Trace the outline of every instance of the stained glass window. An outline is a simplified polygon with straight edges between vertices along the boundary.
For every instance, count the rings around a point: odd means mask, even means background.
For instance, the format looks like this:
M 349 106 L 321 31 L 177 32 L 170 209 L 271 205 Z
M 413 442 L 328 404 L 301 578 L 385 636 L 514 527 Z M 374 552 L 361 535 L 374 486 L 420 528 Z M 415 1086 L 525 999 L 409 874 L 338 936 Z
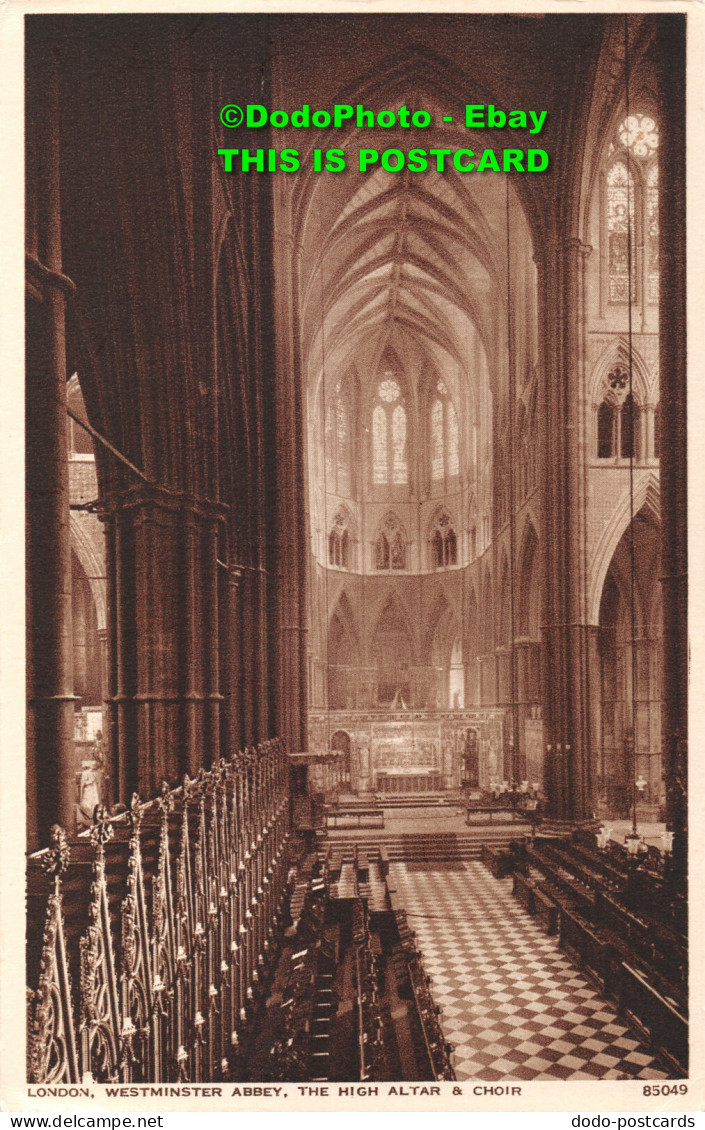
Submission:
M 626 118 L 619 129 L 619 138 L 622 145 L 639 158 L 648 158 L 655 152 L 658 146 L 658 134 L 656 124 L 653 118 L 637 113 Z
M 350 493 L 351 470 L 350 430 L 349 421 L 349 407 L 345 400 L 339 395 L 336 406 L 336 432 L 337 454 L 337 488 L 339 493 L 346 494 Z
M 606 190 L 609 294 L 609 301 L 616 303 L 627 303 L 629 299 L 628 274 L 628 261 L 629 257 L 628 240 L 629 227 L 634 232 L 634 187 L 633 178 L 622 161 L 617 161 L 608 172 Z M 633 299 L 635 295 L 635 258 L 632 245 L 631 280 L 631 294 Z
M 408 474 L 406 454 L 406 413 L 402 405 L 397 405 L 394 410 L 392 418 L 393 475 L 393 482 L 397 485 L 402 485 L 408 483 Z
M 456 412 L 452 402 L 449 401 L 447 405 L 448 414 L 447 418 L 448 430 L 448 436 L 447 440 L 448 448 L 448 476 L 459 475 L 459 454 L 458 431 L 458 424 Z
M 659 225 L 658 184 L 658 167 L 654 164 L 647 175 L 645 227 L 646 231 L 647 262 L 646 267 L 647 275 L 648 301 L 655 303 L 659 302 Z
M 443 416 L 443 406 L 441 400 L 437 399 L 433 402 L 431 413 L 431 469 L 432 479 L 435 481 L 443 478 L 444 472 Z
M 627 116 L 617 130 L 608 155 L 609 164 L 606 180 L 605 218 L 608 297 L 611 303 L 625 304 L 644 297 L 648 302 L 657 303 L 659 279 L 658 252 L 658 174 L 656 160 L 659 143 L 658 127 L 655 119 L 647 114 L 638 113 Z M 628 265 L 630 232 L 631 236 L 631 278 Z
M 459 474 L 459 439 L 457 415 L 453 404 L 448 395 L 444 381 L 437 381 L 436 389 L 442 399 L 438 398 L 433 400 L 430 413 L 431 475 L 432 481 L 437 482 L 451 476 Z
M 378 394 L 380 399 L 387 403 L 392 403 L 399 399 L 400 393 L 399 386 L 396 381 L 390 379 L 386 379 L 380 383 Z
M 335 442 L 334 419 L 334 407 L 332 403 L 329 403 L 326 408 L 325 419 L 325 450 L 326 478 L 328 483 L 334 487 L 335 464 Z
M 373 481 L 377 484 L 384 484 L 388 482 L 387 435 L 387 425 L 386 414 L 381 405 L 377 405 L 374 410 L 373 415 L 372 441 L 373 447 Z
M 349 397 L 339 384 L 326 406 L 325 421 L 325 459 L 327 488 L 335 493 L 350 495 L 352 480 L 352 439 Z
M 401 400 L 402 395 L 399 383 L 393 379 L 393 372 L 385 372 L 377 388 L 377 402 L 373 410 L 372 427 L 372 443 L 373 483 L 403 485 L 408 483 L 408 471 L 406 447 L 407 433 L 407 424 L 406 411 Z

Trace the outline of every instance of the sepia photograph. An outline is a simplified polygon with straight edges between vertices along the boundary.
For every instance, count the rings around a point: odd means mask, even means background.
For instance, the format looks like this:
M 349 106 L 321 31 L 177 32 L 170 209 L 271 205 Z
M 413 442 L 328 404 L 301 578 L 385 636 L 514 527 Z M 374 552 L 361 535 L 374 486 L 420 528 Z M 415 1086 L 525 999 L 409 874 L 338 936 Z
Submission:
M 25 102 L 26 1032 L 25 1102 L 64 1098 L 161 1105 L 287 1096 L 436 1098 L 441 1111 L 453 1084 L 460 1110 L 489 1097 L 520 1110 L 527 1084 L 640 1083 L 633 1096 L 686 1096 L 689 1068 L 687 762 L 688 608 L 686 368 L 686 12 L 620 11 L 247 12 L 28 14 L 23 17 Z

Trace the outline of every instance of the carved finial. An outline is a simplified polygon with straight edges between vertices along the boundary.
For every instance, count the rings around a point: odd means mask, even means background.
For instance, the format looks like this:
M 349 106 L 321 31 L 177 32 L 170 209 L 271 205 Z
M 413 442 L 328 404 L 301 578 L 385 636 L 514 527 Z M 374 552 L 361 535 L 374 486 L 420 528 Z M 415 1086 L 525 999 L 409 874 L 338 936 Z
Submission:
M 97 847 L 102 847 L 112 839 L 114 835 L 114 830 L 113 826 L 109 821 L 109 815 L 105 806 L 101 804 L 96 806 L 93 817 L 93 824 L 90 830 L 90 839 L 92 844 Z
M 157 798 L 157 802 L 163 815 L 167 816 L 174 810 L 174 798 L 171 792 L 167 780 L 162 780 L 160 788 L 160 794 Z
M 41 863 L 42 869 L 48 874 L 56 878 L 64 874 L 68 866 L 70 855 L 70 849 L 64 829 L 59 824 L 53 824 L 50 833 L 50 845 L 42 856 Z
M 127 814 L 128 820 L 132 829 L 133 833 L 138 834 L 143 817 L 143 813 L 140 798 L 138 793 L 134 792 L 131 799 L 129 810 Z

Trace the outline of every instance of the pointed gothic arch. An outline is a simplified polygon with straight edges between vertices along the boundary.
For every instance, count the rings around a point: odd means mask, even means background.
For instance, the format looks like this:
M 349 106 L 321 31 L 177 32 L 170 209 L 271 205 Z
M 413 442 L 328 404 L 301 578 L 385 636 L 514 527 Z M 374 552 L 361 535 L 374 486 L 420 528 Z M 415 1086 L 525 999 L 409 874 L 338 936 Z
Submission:
M 430 569 L 443 569 L 454 566 L 458 563 L 458 541 L 455 523 L 446 505 L 440 505 L 434 512 L 428 527 L 427 539 L 429 563 Z
M 519 570 L 517 632 L 518 636 L 538 639 L 539 629 L 541 591 L 539 578 L 538 559 L 539 542 L 533 523 L 529 520 L 524 529 L 519 559 Z
M 376 669 L 376 697 L 378 706 L 389 706 L 399 696 L 409 705 L 412 695 L 412 670 L 415 660 L 414 634 L 409 619 L 401 602 L 395 592 L 390 592 L 386 598 L 379 613 L 371 640 L 370 653 L 373 664 Z
M 606 575 L 618 544 L 631 519 L 632 505 L 628 489 L 626 489 L 614 509 L 611 518 L 604 529 L 590 566 L 588 592 L 588 623 L 595 624 L 599 623 L 599 610 L 602 591 Z M 641 471 L 635 478 L 633 506 L 635 516 L 643 508 L 660 522 L 660 493 L 658 475 L 654 470 Z
M 407 570 L 408 542 L 405 528 L 395 511 L 389 510 L 381 520 L 378 526 L 376 539 L 373 545 L 373 567 L 378 571 L 403 571 Z
M 497 644 L 501 647 L 507 647 L 511 645 L 512 611 L 511 605 L 512 595 L 511 577 L 509 559 L 505 550 L 502 556 L 500 571 L 499 601 L 497 609 Z
M 492 575 L 488 566 L 485 571 L 482 583 L 480 611 L 481 641 L 481 654 L 486 655 L 493 652 L 495 644 L 495 631 L 494 600 L 493 596 L 494 588 Z
M 328 627 L 327 642 L 327 691 L 328 705 L 330 709 L 342 709 L 351 707 L 355 703 L 357 671 L 360 663 L 360 649 L 359 636 L 355 619 L 347 593 L 343 590 L 333 609 Z

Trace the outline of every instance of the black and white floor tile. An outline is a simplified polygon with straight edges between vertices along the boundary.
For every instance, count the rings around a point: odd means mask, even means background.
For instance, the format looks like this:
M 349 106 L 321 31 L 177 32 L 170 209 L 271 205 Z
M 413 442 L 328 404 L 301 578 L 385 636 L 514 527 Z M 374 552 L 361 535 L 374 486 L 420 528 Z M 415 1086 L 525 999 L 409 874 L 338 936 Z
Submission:
M 667 1072 L 620 1021 L 611 1005 L 605 1002 L 559 948 L 555 938 L 547 937 L 511 895 L 511 879 L 497 881 L 481 863 L 463 863 L 458 870 L 416 871 L 400 862 L 389 867 L 423 957 L 424 970 L 431 976 L 433 997 L 442 1010 L 442 1028 L 447 1039 L 455 1046 L 454 1063 L 458 1079 L 500 1080 L 505 1079 L 667 1079 Z

